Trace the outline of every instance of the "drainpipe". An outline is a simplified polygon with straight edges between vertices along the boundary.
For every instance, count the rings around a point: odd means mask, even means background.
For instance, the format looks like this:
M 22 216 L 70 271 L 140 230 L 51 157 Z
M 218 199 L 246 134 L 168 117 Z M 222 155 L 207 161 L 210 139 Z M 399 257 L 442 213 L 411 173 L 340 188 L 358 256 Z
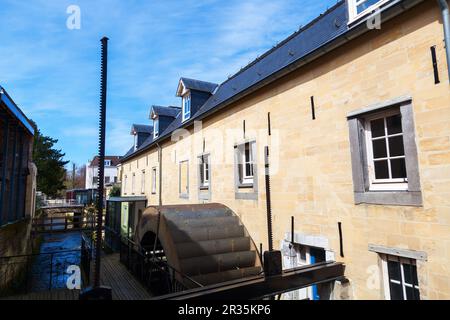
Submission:
M 158 148 L 158 152 L 159 170 L 159 206 L 162 206 L 162 149 L 158 142 L 156 144 Z
M 450 81 L 450 14 L 449 7 L 447 1 L 448 0 L 437 0 L 441 10 L 443 21 L 444 32 L 446 51 L 448 69 L 449 83 Z

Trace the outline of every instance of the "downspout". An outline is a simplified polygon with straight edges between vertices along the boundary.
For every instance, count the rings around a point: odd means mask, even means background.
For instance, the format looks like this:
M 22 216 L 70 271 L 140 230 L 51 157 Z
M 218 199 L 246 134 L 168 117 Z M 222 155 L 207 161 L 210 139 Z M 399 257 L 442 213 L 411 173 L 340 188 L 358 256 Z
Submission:
M 162 206 L 162 149 L 158 142 L 157 144 L 156 142 L 158 148 L 158 152 L 159 170 L 159 206 Z
M 448 71 L 449 83 L 450 81 L 450 14 L 449 7 L 447 1 L 448 0 L 437 0 L 441 10 L 443 22 L 446 52 Z

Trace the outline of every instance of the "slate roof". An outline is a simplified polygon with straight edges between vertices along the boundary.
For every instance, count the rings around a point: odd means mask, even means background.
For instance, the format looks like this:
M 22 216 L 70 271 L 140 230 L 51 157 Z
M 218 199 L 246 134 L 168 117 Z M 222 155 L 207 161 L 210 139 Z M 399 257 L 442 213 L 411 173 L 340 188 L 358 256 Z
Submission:
M 139 133 L 146 133 L 150 134 L 153 133 L 153 126 L 149 125 L 134 124 L 132 125 L 131 134 L 135 133 L 133 132 Z
M 194 90 L 211 93 L 212 94 L 218 86 L 218 84 L 187 78 L 183 77 L 179 80 L 182 81 L 186 89 Z
M 181 113 L 181 109 L 180 107 L 170 106 L 169 107 L 159 106 L 154 105 L 151 109 L 151 113 L 154 112 L 158 115 L 161 116 L 166 116 L 170 117 L 175 118 Z
M 197 88 L 205 84 L 210 84 L 209 89 L 212 95 L 187 122 L 183 123 L 181 119 L 181 111 L 173 122 L 160 134 L 157 140 L 162 140 L 170 136 L 172 132 L 179 128 L 189 125 L 195 120 L 199 120 L 203 117 L 219 110 L 235 99 L 239 98 L 240 94 L 244 94 L 254 87 L 265 82 L 303 60 L 308 63 L 308 56 L 313 53 L 319 52 L 329 44 L 346 37 L 351 34 L 353 25 L 349 26 L 347 2 L 345 0 L 341 0 L 328 10 L 281 42 L 221 84 L 213 89 L 214 84 L 186 78 L 180 78 L 186 87 Z M 126 155 L 121 161 L 124 161 L 150 146 L 155 141 L 148 139 L 136 151 Z M 394 0 L 391 7 L 403 5 L 408 0 Z
M 116 166 L 120 163 L 121 157 L 119 156 L 105 156 L 105 160 L 111 160 L 111 166 Z M 97 156 L 96 155 L 92 161 L 91 160 L 90 166 L 93 167 L 94 167 L 98 166 L 99 161 L 99 157 Z

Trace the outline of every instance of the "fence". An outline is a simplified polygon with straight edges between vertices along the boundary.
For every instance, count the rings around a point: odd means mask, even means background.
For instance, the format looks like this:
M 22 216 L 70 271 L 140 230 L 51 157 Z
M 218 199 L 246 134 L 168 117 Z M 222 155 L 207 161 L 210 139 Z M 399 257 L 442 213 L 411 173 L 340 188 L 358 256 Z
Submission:
M 40 202 L 41 207 L 58 207 L 71 206 L 75 206 L 82 205 L 79 201 L 72 199 L 57 199 L 53 200 L 44 200 Z
M 152 294 L 157 295 L 180 292 L 192 288 L 201 287 L 201 285 L 192 279 L 173 268 L 165 261 L 163 252 L 153 253 L 146 251 L 131 240 L 127 238 L 122 237 L 120 243 L 120 262 L 125 265 L 128 269 Z
M 69 266 L 80 266 L 82 258 L 79 249 L 77 250 L 55 251 L 55 252 L 16 256 L 0 257 L 0 296 L 8 296 L 57 289 L 67 288 L 67 281 L 71 275 L 68 271 Z
M 48 217 L 44 216 L 43 217 L 33 218 L 32 225 L 32 229 L 33 233 L 40 233 L 63 232 L 71 231 L 90 230 L 95 227 L 95 222 L 92 217 L 80 215 L 80 216 L 74 215 L 76 216 L 61 215 L 57 216 L 53 215 Z

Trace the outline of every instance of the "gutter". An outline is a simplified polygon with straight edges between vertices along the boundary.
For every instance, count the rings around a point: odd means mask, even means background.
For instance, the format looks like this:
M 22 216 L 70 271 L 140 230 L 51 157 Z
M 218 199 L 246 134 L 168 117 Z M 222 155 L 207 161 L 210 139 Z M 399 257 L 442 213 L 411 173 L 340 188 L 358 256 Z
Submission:
M 438 3 L 442 14 L 444 33 L 446 51 L 447 63 L 449 82 L 450 84 L 450 12 L 447 0 L 437 0 Z
M 268 85 L 313 61 L 334 50 L 360 36 L 372 30 L 368 29 L 367 24 L 363 23 L 374 16 L 370 14 L 367 18 L 354 24 L 345 32 L 328 41 L 329 42 L 314 50 L 287 66 L 282 68 L 274 73 L 243 91 L 237 94 L 208 111 L 196 117 L 192 118 L 176 129 L 186 128 L 193 125 L 194 121 L 199 121 L 223 109 L 233 103 L 247 96 Z M 396 17 L 400 14 L 425 1 L 426 0 L 397 0 L 385 7 L 382 13 L 382 24 Z M 129 160 L 139 155 L 153 146 L 154 143 L 122 160 L 124 162 Z M 158 138 L 160 143 L 171 137 L 172 132 Z

